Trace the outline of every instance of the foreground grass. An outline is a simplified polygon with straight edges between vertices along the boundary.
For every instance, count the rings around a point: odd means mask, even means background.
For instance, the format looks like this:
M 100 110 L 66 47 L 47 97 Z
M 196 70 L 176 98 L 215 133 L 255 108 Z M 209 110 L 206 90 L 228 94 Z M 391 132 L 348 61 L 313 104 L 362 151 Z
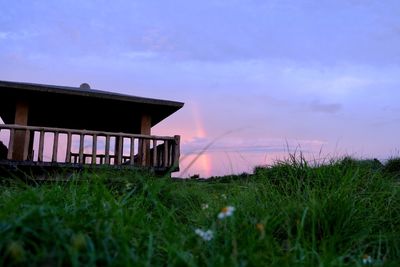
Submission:
M 356 161 L 349 159 L 313 168 L 309 167 L 305 161 L 293 159 L 268 168 L 258 168 L 252 176 L 227 177 L 207 182 L 191 181 L 174 181 L 164 178 L 156 178 L 137 173 L 119 172 L 85 173 L 67 183 L 59 182 L 31 185 L 13 180 L 3 179 L 0 188 L 0 265 L 5 266 L 161 266 L 388 266 L 400 266 L 400 215 L 399 164 L 394 160 L 384 167 L 373 161 Z M 226 206 L 236 207 L 233 215 L 222 219 L 217 218 L 219 211 Z M 197 228 L 213 231 L 213 238 L 207 242 L 194 232 Z

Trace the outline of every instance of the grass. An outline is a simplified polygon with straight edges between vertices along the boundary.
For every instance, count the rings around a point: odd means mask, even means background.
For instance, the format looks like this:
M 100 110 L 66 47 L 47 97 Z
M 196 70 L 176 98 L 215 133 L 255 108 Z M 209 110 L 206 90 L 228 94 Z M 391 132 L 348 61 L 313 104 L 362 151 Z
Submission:
M 96 174 L 82 173 L 67 183 L 57 182 L 29 185 L 14 179 L 2 178 L 0 196 L 0 266 L 245 266 L 400 266 L 400 160 L 394 159 L 383 165 L 375 161 L 359 161 L 348 158 L 325 165 L 311 167 L 301 158 L 292 157 L 291 160 L 265 168 L 256 168 L 254 175 L 229 176 L 205 182 L 191 180 L 177 181 L 165 178 L 157 178 L 141 173 L 104 171 Z M 217 217 L 222 207 L 233 206 L 235 210 L 232 215 L 221 220 Z M 212 231 L 214 237 L 207 242 L 194 232 L 198 228 Z

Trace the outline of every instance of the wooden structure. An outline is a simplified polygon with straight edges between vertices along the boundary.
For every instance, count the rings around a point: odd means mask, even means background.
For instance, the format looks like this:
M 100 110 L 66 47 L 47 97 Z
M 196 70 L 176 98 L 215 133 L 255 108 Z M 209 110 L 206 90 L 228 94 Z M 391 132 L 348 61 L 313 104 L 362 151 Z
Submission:
M 80 88 L 0 81 L 0 116 L 5 124 L 0 124 L 1 135 L 8 140 L 8 149 L 6 158 L 0 159 L 0 165 L 7 166 L 63 167 L 80 166 L 110 166 L 119 167 L 148 168 L 160 173 L 165 173 L 179 170 L 180 143 L 180 137 L 176 135 L 172 137 L 158 136 L 151 135 L 151 128 L 155 125 L 181 108 L 184 103 L 125 95 L 91 89 L 87 84 L 82 84 Z

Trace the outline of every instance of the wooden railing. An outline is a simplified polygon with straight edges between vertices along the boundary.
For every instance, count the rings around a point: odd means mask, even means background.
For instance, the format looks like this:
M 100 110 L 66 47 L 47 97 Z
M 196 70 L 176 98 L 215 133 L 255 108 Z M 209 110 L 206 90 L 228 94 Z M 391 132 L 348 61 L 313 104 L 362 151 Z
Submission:
M 8 155 L 7 160 L 18 160 L 38 162 L 46 162 L 44 155 L 51 154 L 47 158 L 47 162 L 58 163 L 90 164 L 93 165 L 132 165 L 144 167 L 165 168 L 169 168 L 178 169 L 179 165 L 180 149 L 180 136 L 169 137 L 134 134 L 93 131 L 43 127 L 0 124 L 0 131 L 9 133 Z M 85 138 L 92 139 L 89 145 L 85 142 Z M 59 142 L 62 136 L 64 142 Z

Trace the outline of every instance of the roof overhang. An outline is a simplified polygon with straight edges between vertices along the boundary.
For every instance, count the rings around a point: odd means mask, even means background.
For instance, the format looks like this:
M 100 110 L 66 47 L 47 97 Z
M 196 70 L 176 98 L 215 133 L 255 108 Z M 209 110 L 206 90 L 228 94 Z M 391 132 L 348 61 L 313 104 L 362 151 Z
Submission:
M 140 97 L 92 89 L 27 83 L 3 81 L 0 81 L 0 115 L 5 123 L 14 123 L 15 111 L 16 102 L 21 101 L 28 103 L 29 107 L 28 125 L 52 127 L 106 131 L 134 133 L 138 132 L 140 128 L 140 120 L 143 115 L 147 115 L 151 117 L 151 125 L 153 126 L 183 107 L 184 103 L 172 101 Z

